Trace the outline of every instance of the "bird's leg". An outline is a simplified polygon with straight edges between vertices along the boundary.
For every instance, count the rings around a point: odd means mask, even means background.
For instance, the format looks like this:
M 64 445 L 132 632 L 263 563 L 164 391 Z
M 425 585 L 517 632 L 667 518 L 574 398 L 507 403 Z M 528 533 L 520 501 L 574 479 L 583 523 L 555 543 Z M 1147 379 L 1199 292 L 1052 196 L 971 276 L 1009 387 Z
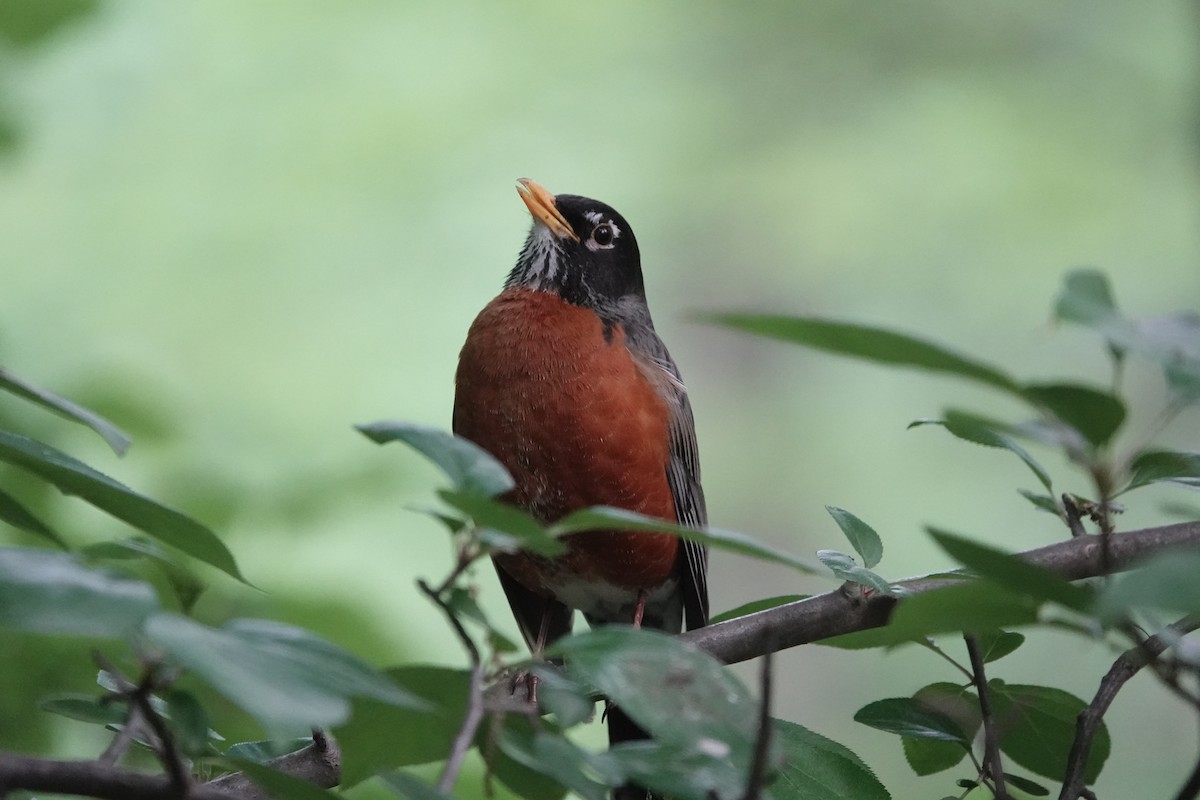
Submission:
M 548 612 L 543 614 L 538 633 L 532 649 L 532 656 L 535 661 L 543 660 L 543 653 L 546 646 L 549 634 L 550 614 Z M 536 707 L 537 703 L 537 689 L 538 679 L 534 671 L 530 670 L 524 673 L 523 678 L 526 687 L 528 702 Z
M 645 608 L 646 598 L 644 590 L 639 590 L 637 597 L 632 625 L 636 629 L 641 629 Z

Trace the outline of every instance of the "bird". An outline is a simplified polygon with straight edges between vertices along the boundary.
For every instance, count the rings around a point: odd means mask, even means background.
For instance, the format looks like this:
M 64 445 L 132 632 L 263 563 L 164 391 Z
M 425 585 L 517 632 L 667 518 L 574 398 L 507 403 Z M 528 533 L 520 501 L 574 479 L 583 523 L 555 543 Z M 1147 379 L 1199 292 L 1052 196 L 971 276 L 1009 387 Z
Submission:
M 519 179 L 517 191 L 532 217 L 532 227 L 501 291 L 474 319 L 460 353 L 456 374 L 452 430 L 487 451 L 509 471 L 515 486 L 499 498 L 548 525 L 581 508 L 609 505 L 698 529 L 708 524 L 692 406 L 678 367 L 654 327 L 646 297 L 638 243 L 628 222 L 608 204 L 579 195 L 554 194 L 530 178 Z M 523 639 L 534 655 L 571 631 L 576 610 L 592 625 L 623 624 L 675 633 L 708 624 L 707 549 L 696 541 L 659 532 L 607 530 L 578 533 L 564 538 L 565 552 L 553 558 L 526 552 L 494 553 L 494 565 Z M 610 743 L 647 737 L 620 709 L 610 705 L 607 715 Z M 645 796 L 639 787 L 622 787 L 614 797 Z

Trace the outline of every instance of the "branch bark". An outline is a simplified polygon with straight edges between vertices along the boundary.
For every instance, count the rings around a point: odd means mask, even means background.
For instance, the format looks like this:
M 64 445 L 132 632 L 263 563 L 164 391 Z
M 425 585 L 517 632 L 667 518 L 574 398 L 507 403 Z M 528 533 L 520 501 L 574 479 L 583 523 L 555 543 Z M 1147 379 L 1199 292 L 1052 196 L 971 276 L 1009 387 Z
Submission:
M 739 663 L 762 655 L 769 650 L 780 650 L 843 634 L 879 627 L 886 624 L 897 602 L 895 598 L 877 595 L 866 599 L 852 599 L 840 589 L 682 634 L 682 638 L 726 663 Z M 1116 534 L 1109 538 L 1107 553 L 1102 553 L 1101 536 L 1087 535 L 1017 554 L 1029 563 L 1039 565 L 1071 581 L 1127 570 L 1148 555 L 1178 547 L 1200 545 L 1200 522 L 1188 522 Z M 960 581 L 936 577 L 921 577 L 901 581 L 896 584 L 911 595 L 946 587 Z

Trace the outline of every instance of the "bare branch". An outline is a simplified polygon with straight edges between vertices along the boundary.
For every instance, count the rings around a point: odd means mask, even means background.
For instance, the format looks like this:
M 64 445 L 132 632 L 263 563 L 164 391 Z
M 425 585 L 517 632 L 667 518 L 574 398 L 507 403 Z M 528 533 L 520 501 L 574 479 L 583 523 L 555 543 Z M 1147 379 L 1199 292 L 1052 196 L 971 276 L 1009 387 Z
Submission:
M 726 663 L 736 663 L 757 657 L 771 649 L 785 649 L 837 635 L 878 627 L 887 623 L 897 599 L 882 595 L 851 601 L 840 589 L 682 634 L 682 639 L 703 649 Z M 1068 580 L 1077 580 L 1128 569 L 1140 558 L 1175 547 L 1200 544 L 1200 522 L 1187 522 L 1154 528 L 1115 534 L 1109 540 L 1110 569 L 1104 567 L 1099 536 L 1087 535 L 1017 554 L 1028 562 L 1046 568 Z M 910 594 L 922 593 L 962 582 L 954 578 L 923 577 L 901 581 L 896 584 Z
M 745 794 L 742 800 L 759 800 L 766 782 L 769 752 L 772 738 L 772 719 L 770 713 L 772 694 L 772 653 L 768 652 L 762 657 L 759 720 L 759 726 Z
M 965 634 L 964 638 L 968 652 L 972 673 L 972 680 L 977 691 L 984 733 L 984 771 L 993 783 L 993 792 L 997 800 L 1011 800 L 1005 785 L 1005 777 L 1001 759 L 998 739 L 995 729 L 995 720 L 992 713 L 990 696 L 985 673 L 984 661 L 977 636 L 973 634 Z

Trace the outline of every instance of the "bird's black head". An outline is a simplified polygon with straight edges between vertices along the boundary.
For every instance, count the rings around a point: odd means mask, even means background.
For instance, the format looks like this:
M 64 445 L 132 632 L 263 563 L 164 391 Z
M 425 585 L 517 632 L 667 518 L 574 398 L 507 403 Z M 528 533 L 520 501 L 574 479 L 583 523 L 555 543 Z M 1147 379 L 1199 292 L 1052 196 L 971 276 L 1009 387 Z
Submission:
M 516 264 L 506 283 L 506 288 L 525 287 L 557 293 L 570 303 L 594 308 L 603 318 L 631 300 L 644 304 L 644 287 L 638 247 L 632 229 L 622 216 L 605 203 L 575 195 L 554 195 L 532 180 L 521 179 L 518 190 L 534 218 L 534 223 Z

